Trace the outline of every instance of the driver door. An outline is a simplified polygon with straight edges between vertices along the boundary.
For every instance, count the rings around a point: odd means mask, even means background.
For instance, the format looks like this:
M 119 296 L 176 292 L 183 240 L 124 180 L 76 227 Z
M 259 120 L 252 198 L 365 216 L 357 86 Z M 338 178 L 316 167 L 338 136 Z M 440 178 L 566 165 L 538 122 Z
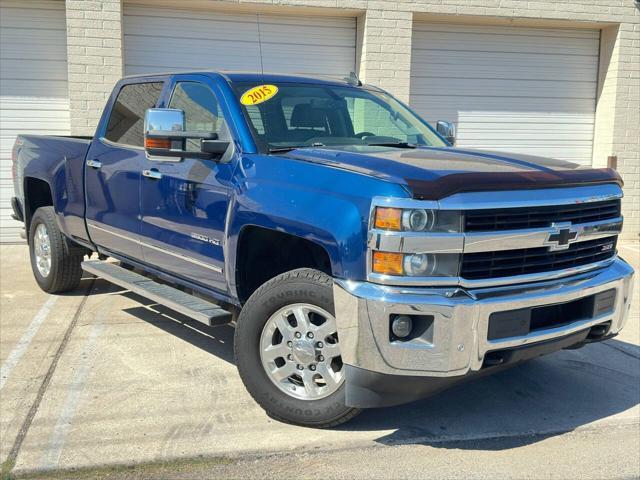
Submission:
M 159 159 L 146 158 L 144 169 L 151 174 L 143 176 L 141 184 L 141 236 L 145 261 L 159 269 L 210 288 L 226 292 L 227 286 L 224 273 L 225 257 L 224 253 L 225 225 L 232 188 L 233 163 L 231 159 L 234 147 L 219 99 L 220 95 L 215 84 L 210 83 L 208 78 L 195 75 L 181 75 L 175 77 L 171 87 L 167 107 L 184 111 L 185 129 L 217 133 L 220 140 L 231 140 L 228 150 L 220 160 L 204 160 L 187 155 L 180 159 L 163 158 Z M 186 151 L 200 152 L 200 141 L 196 139 L 186 140 Z

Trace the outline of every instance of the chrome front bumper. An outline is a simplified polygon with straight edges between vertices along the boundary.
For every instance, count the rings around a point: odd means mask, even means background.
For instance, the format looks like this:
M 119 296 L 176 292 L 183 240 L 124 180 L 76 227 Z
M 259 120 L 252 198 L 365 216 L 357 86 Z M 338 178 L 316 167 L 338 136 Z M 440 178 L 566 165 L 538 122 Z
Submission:
M 634 270 L 623 260 L 618 258 L 607 267 L 562 279 L 525 285 L 479 289 L 441 288 L 425 287 L 417 288 L 393 287 L 364 282 L 355 282 L 336 279 L 334 285 L 336 317 L 343 361 L 346 365 L 381 374 L 430 377 L 455 377 L 479 371 L 488 352 L 533 344 L 558 339 L 606 322 L 612 322 L 608 334 L 616 334 L 622 329 L 628 316 L 631 299 Z M 560 326 L 536 331 L 524 336 L 488 341 L 489 318 L 492 313 L 569 302 L 611 289 L 616 289 L 615 309 L 606 314 Z M 422 315 L 433 316 L 433 326 L 428 341 L 420 338 L 405 343 L 390 340 L 389 329 L 390 316 L 395 314 Z

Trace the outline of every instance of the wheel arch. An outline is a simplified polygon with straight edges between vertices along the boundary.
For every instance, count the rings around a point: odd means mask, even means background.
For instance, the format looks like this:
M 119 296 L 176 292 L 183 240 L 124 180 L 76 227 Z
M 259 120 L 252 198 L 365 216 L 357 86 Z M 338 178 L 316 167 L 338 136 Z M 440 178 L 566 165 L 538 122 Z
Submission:
M 237 296 L 241 303 L 245 303 L 252 293 L 267 281 L 285 272 L 300 268 L 313 268 L 329 275 L 333 275 L 331 258 L 328 250 L 320 242 L 308 239 L 298 235 L 262 226 L 250 224 L 243 226 L 238 235 L 236 252 L 234 277 Z
M 48 206 L 54 206 L 53 199 L 53 192 L 50 184 L 45 180 L 35 177 L 24 177 L 24 219 L 27 238 L 29 238 L 29 231 L 32 217 L 38 208 Z

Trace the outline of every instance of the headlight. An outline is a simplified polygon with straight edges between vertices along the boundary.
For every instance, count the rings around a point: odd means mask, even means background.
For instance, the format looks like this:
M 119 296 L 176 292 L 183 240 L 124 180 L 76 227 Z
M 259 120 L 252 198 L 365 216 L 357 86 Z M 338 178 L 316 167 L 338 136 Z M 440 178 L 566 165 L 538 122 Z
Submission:
M 375 228 L 398 231 L 429 232 L 461 232 L 462 217 L 461 212 L 457 211 L 422 209 L 405 209 L 385 207 L 376 207 L 375 213 L 374 224 Z
M 402 226 L 404 230 L 411 231 L 417 231 L 432 230 L 435 220 L 435 215 L 433 210 L 412 209 L 410 210 L 404 210 L 402 214 Z
M 460 257 L 458 254 L 437 254 L 427 253 L 407 254 L 388 252 L 374 251 L 372 258 L 372 271 L 379 274 L 399 276 L 422 277 L 454 277 L 458 276 Z

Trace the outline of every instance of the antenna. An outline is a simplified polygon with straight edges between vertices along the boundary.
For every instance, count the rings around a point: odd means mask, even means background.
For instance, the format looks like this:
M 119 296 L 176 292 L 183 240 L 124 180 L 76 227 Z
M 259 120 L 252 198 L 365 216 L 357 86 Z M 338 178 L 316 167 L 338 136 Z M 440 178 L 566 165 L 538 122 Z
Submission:
M 263 57 L 262 52 L 261 36 L 260 19 L 260 14 L 256 13 L 257 20 L 258 38 L 259 48 L 260 60 L 261 74 L 264 75 Z
M 348 76 L 342 79 L 351 85 L 357 86 L 361 86 L 363 85 L 361 81 L 359 79 L 356 73 L 352 71 Z

